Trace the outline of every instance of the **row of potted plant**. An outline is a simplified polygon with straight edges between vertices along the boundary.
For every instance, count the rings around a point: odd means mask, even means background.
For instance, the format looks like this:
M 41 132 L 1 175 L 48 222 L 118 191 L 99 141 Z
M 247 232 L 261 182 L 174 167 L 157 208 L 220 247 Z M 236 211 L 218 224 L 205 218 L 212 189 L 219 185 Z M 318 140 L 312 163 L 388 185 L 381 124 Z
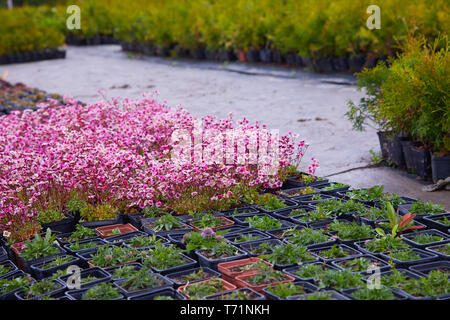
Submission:
M 449 155 L 450 145 L 450 130 L 447 98 L 444 92 L 448 92 L 449 81 L 445 78 L 449 71 L 449 42 L 446 34 L 432 41 L 428 41 L 421 36 L 415 38 L 411 36 L 402 43 L 402 53 L 398 55 L 398 59 L 391 59 L 388 64 L 379 64 L 371 70 L 365 70 L 358 74 L 358 87 L 365 90 L 366 96 L 361 99 L 358 105 L 350 101 L 347 115 L 352 122 L 355 130 L 364 130 L 365 126 L 371 126 L 377 128 L 381 149 L 381 157 L 399 168 L 405 169 L 423 178 L 432 178 L 434 182 L 450 177 L 450 159 Z

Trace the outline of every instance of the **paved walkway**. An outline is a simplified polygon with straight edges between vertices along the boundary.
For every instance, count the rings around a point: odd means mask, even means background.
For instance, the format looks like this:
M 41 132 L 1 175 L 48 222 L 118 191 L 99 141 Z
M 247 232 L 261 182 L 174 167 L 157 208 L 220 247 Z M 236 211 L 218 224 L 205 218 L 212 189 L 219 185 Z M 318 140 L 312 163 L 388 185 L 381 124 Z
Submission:
M 157 57 L 142 57 L 124 53 L 115 45 L 86 47 L 68 47 L 66 59 L 0 66 L 0 75 L 7 70 L 9 82 L 20 82 L 54 93 L 69 94 L 84 102 L 94 102 L 102 99 L 97 90 L 106 90 L 106 97 L 139 97 L 143 92 L 160 91 L 160 100 L 166 100 L 172 107 L 180 104 L 196 116 L 211 114 L 224 118 L 231 110 L 235 112 L 235 119 L 246 117 L 252 121 L 258 120 L 284 133 L 290 130 L 297 133 L 311 144 L 306 157 L 314 156 L 320 160 L 321 166 L 317 174 L 328 175 L 367 165 L 370 161 L 370 150 L 380 150 L 375 130 L 369 129 L 363 133 L 352 131 L 351 124 L 345 117 L 347 99 L 358 101 L 362 95 L 354 85 L 355 79 L 350 75 L 323 75 L 277 67 L 246 65 L 238 63 L 226 64 L 185 60 L 162 59 Z M 420 190 L 424 184 L 398 171 L 383 167 L 353 171 L 331 177 L 337 181 L 347 182 L 356 187 L 364 187 L 380 184 L 384 185 L 386 190 L 408 196 L 431 200 L 445 205 L 450 211 L 450 192 L 425 193 Z

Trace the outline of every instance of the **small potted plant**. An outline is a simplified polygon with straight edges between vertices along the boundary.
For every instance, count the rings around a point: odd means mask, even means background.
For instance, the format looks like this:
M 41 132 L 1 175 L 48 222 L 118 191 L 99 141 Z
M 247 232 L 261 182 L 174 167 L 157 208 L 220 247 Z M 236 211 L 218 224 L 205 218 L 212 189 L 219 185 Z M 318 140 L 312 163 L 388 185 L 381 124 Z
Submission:
M 355 300 L 378 300 L 376 301 L 383 300 L 405 300 L 407 296 L 402 293 L 393 289 L 382 286 L 383 287 L 377 288 L 367 288 L 349 289 L 343 290 L 343 293 Z
M 331 244 L 337 241 L 333 237 L 327 234 L 321 229 L 306 228 L 296 229 L 292 228 L 283 231 L 282 237 L 285 238 L 284 242 L 293 244 L 300 247 L 304 246 L 308 248 L 313 248 L 322 246 L 326 244 Z
M 30 267 L 36 279 L 42 279 L 50 276 L 59 270 L 65 270 L 68 266 L 73 265 L 81 265 L 81 259 L 75 256 L 64 254 L 60 254 L 49 259 L 38 263 L 33 264 L 32 263 Z
M 448 231 L 450 227 L 450 213 L 446 213 L 442 214 L 430 216 L 427 216 L 423 218 L 423 222 L 430 226 L 431 228 L 436 229 L 443 232 L 448 232 Z
M 18 271 L 8 275 L 7 275 L 0 279 L 0 300 L 8 300 L 13 299 L 14 295 L 17 291 L 21 290 L 21 288 L 26 286 L 36 281 L 30 275 L 25 273 L 22 271 Z
M 45 297 L 53 297 L 63 292 L 66 288 L 65 284 L 59 280 L 55 279 L 44 279 L 38 282 L 35 282 L 24 287 L 20 290 L 15 293 L 15 297 L 20 300 L 40 300 Z
M 324 262 L 320 262 L 314 261 L 316 262 L 309 262 L 296 266 L 283 269 L 283 271 L 293 277 L 297 280 L 302 281 L 313 281 L 321 276 L 326 270 L 331 269 L 337 270 L 337 268 L 331 265 Z
M 89 238 L 91 239 L 82 240 L 78 240 L 66 244 L 62 247 L 69 253 L 75 255 L 79 253 L 92 252 L 96 251 L 97 247 L 106 245 L 108 243 L 103 240 L 99 238 Z
M 401 238 L 406 242 L 418 248 L 423 249 L 430 246 L 442 244 L 450 242 L 450 237 L 444 233 L 433 229 L 418 232 L 411 234 L 402 235 Z
M 306 294 L 297 295 L 288 297 L 287 300 L 350 300 L 349 298 L 333 290 L 324 290 L 320 291 L 317 291 L 312 293 Z
M 435 246 L 426 247 L 425 250 L 437 255 L 442 258 L 446 260 L 450 260 L 450 243 L 445 243 L 447 244 L 433 245 Z
M 348 190 L 350 187 L 349 185 L 342 183 L 334 182 L 332 182 L 327 185 L 318 186 L 317 189 L 318 189 L 320 193 L 330 195 L 335 194 L 338 192 L 340 192 Z
M 217 217 L 210 213 L 205 213 L 207 214 L 202 214 L 200 218 L 193 220 L 190 224 L 193 228 L 196 231 L 200 231 L 206 228 L 210 228 L 214 231 L 217 231 L 219 229 L 229 227 L 233 225 L 234 225 L 234 221 L 231 220 L 221 216 Z
M 94 267 L 96 266 L 104 268 L 108 268 L 131 263 L 136 262 L 140 257 L 139 252 L 135 250 L 123 247 L 119 247 L 113 246 L 109 244 L 98 248 L 95 253 L 90 253 L 86 254 L 87 264 L 88 262 L 89 267 Z
M 317 279 L 315 279 L 318 285 L 318 289 L 332 289 L 340 291 L 345 289 L 358 288 L 364 286 L 362 275 L 355 273 L 353 273 L 349 270 L 340 270 L 328 269 L 321 273 Z
M 166 274 L 166 277 L 170 279 L 174 283 L 175 287 L 179 287 L 188 283 L 192 283 L 216 277 L 220 277 L 221 274 L 209 268 L 197 267 L 198 268 L 193 268 L 181 271 Z
M 265 297 L 261 294 L 249 288 L 240 288 L 238 289 L 232 290 L 204 297 L 203 299 L 208 300 L 265 300 Z
M 345 258 L 337 259 L 331 262 L 331 264 L 339 269 L 344 270 L 349 270 L 356 273 L 366 274 L 371 272 L 369 270 L 376 268 L 381 271 L 385 271 L 389 269 L 390 265 L 386 262 L 375 257 L 370 255 L 364 255 L 354 258 Z
M 6 260 L 0 263 L 0 279 L 4 278 L 14 273 L 18 270 L 16 266 L 10 261 L 8 260 Z
M 75 231 L 71 233 L 60 234 L 56 235 L 56 240 L 62 245 L 64 245 L 70 242 L 81 240 L 89 239 L 98 237 L 95 231 L 95 230 L 90 228 L 84 227 L 79 224 L 75 226 Z
M 300 294 L 311 293 L 317 290 L 317 287 L 308 282 L 304 281 L 293 282 L 272 284 L 263 289 L 263 293 L 264 293 L 266 297 L 272 300 L 284 300 L 291 296 L 299 295 Z
M 416 215 L 417 219 L 422 219 L 428 216 L 438 215 L 440 214 L 447 213 L 443 206 L 435 203 L 423 201 L 419 199 L 417 201 L 411 204 L 406 204 L 398 206 L 400 213 L 404 214 L 408 213 Z
M 124 299 L 124 295 L 122 294 L 120 290 L 114 283 L 108 282 L 102 282 L 89 288 L 87 288 L 78 290 L 74 290 L 66 292 L 66 295 L 72 300 L 120 300 Z
M 149 235 L 143 234 L 145 235 L 136 235 L 122 242 L 122 245 L 132 249 L 148 249 L 153 247 L 157 245 L 167 244 L 168 240 L 156 235 Z
M 264 288 L 265 288 L 269 285 L 275 285 L 281 283 L 293 282 L 294 278 L 288 275 L 281 271 L 273 269 L 272 267 L 266 264 L 259 262 L 257 268 L 257 269 L 252 272 L 236 276 L 236 284 L 242 288 L 247 287 L 257 292 L 262 293 Z
M 162 236 L 164 236 L 173 233 L 180 233 L 192 231 L 192 227 L 183 222 L 182 220 L 170 214 L 166 214 L 166 215 L 156 218 L 145 220 L 142 221 L 142 226 L 145 232 L 152 234 L 156 234 Z
M 62 253 L 62 249 L 58 246 L 54 244 L 55 240 L 55 236 L 52 234 L 50 229 L 47 229 L 45 236 L 43 237 L 37 233 L 32 240 L 28 240 L 24 243 L 17 243 L 12 245 L 12 249 L 16 255 L 19 267 L 21 267 L 24 271 L 29 272 L 31 271 L 30 266 L 31 264 L 35 264 L 47 260 L 53 256 Z
M 158 290 L 171 288 L 173 284 L 169 279 L 151 271 L 152 270 L 144 265 L 141 269 L 129 277 L 125 279 L 115 281 L 115 283 L 126 297 L 130 297 L 138 294 L 147 293 L 152 293 Z
M 109 273 L 98 267 L 93 267 L 95 268 L 90 268 L 81 270 L 79 274 L 80 274 L 80 289 L 83 289 L 91 287 L 101 282 L 108 282 L 111 280 L 111 276 Z M 64 283 L 68 284 L 69 277 L 72 277 L 73 273 L 67 273 L 58 277 L 58 279 Z
M 223 262 L 218 264 L 218 269 L 221 273 L 224 279 L 231 283 L 236 284 L 236 280 L 235 280 L 237 276 L 246 274 L 251 273 L 256 270 L 258 270 L 259 263 L 264 263 L 272 267 L 274 266 L 269 263 L 258 258 L 253 257 L 251 258 L 241 259 L 227 262 Z
M 140 263 L 134 262 L 136 263 L 131 263 L 124 265 L 109 268 L 106 270 L 111 277 L 112 281 L 129 278 L 131 276 L 142 268 L 142 264 Z
M 362 240 L 372 238 L 376 236 L 376 231 L 366 224 L 357 224 L 355 220 L 351 223 L 349 223 L 338 221 L 334 221 L 328 225 L 328 229 L 330 232 L 334 231 L 339 240 L 343 243 L 349 244 L 356 240 Z
M 395 264 L 397 268 L 406 268 L 412 265 L 423 263 L 430 262 L 437 259 L 437 255 L 419 249 L 411 248 L 406 249 L 386 252 L 380 254 L 381 258 L 387 261 L 391 261 Z
M 169 245 L 157 245 L 150 249 L 141 250 L 140 253 L 143 265 L 146 265 L 156 272 L 163 274 L 170 273 L 187 269 L 194 267 L 197 263 L 196 261 L 183 254 L 182 255 L 182 250 L 171 244 Z
M 335 259 L 341 258 L 352 257 L 356 257 L 361 255 L 362 254 L 358 251 L 346 245 L 342 244 L 334 244 L 332 245 L 327 245 L 320 248 L 314 249 L 311 251 L 315 254 L 320 257 L 323 261 L 328 262 L 330 262 Z
M 229 241 L 234 245 L 244 244 L 245 243 L 250 243 L 259 240 L 266 240 L 271 238 L 270 236 L 266 234 L 259 231 L 253 231 L 249 230 L 251 231 L 235 232 L 224 235 L 224 238 Z
M 178 288 L 177 291 L 185 296 L 189 299 L 194 300 L 198 300 L 211 295 L 222 292 L 236 289 L 236 286 L 222 279 L 217 278 L 210 279 L 185 285 Z

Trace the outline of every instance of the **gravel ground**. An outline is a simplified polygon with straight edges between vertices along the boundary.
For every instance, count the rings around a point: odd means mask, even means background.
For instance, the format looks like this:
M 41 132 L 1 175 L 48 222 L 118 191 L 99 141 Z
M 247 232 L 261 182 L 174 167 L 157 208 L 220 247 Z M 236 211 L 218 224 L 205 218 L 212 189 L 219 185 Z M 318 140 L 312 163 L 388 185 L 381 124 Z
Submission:
M 139 97 L 145 92 L 159 91 L 159 99 L 173 106 L 180 105 L 198 117 L 209 114 L 224 117 L 233 110 L 235 119 L 247 118 L 252 121 L 259 121 L 283 133 L 290 131 L 296 132 L 310 144 L 306 158 L 313 156 L 320 160 L 321 166 L 316 173 L 320 175 L 333 175 L 330 179 L 349 183 L 355 187 L 366 187 L 378 184 L 384 185 L 386 190 L 408 196 L 435 201 L 444 205 L 450 211 L 450 199 L 448 191 L 428 193 L 420 191 L 425 182 L 418 181 L 406 174 L 386 167 L 363 169 L 354 169 L 366 166 L 370 161 L 370 150 L 380 150 L 375 129 L 369 129 L 363 133 L 352 131 L 351 123 L 345 117 L 347 99 L 358 101 L 362 94 L 356 90 L 352 75 L 323 75 L 276 67 L 248 65 L 237 63 L 222 64 L 218 63 L 144 57 L 123 53 L 117 45 L 84 47 L 68 47 L 66 59 L 0 66 L 0 76 L 8 70 L 8 82 L 22 82 L 31 87 L 37 87 L 51 93 L 69 94 L 81 101 L 92 102 L 102 100 L 99 89 L 104 91 L 106 97 Z M 335 173 L 352 170 L 341 174 Z

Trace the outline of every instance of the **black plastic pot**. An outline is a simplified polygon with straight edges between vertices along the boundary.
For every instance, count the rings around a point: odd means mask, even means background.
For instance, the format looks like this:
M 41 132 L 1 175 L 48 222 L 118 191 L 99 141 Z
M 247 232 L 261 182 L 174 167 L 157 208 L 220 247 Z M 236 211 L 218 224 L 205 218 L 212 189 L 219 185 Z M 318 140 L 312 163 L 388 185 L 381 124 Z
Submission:
M 57 279 L 50 280 L 56 283 L 59 287 L 59 288 L 47 294 L 41 295 L 30 299 L 26 299 L 25 294 L 22 290 L 17 291 L 14 295 L 18 300 L 39 300 L 45 297 L 54 297 L 60 294 L 66 290 L 66 286 L 65 283 Z
M 365 254 L 355 258 L 357 259 L 360 258 L 364 258 L 368 259 L 372 262 L 376 263 L 377 265 L 378 270 L 380 270 L 380 272 L 389 270 L 390 269 L 390 265 L 386 262 L 372 255 Z M 331 262 L 331 264 L 340 270 L 345 270 L 347 269 L 339 264 L 345 261 L 350 260 L 356 259 L 354 258 L 349 258 L 345 257 L 347 258 L 342 258 L 336 259 Z M 348 269 L 351 271 L 355 273 L 363 274 L 364 275 L 369 274 L 371 273 L 366 270 L 367 271 L 358 271 L 358 272 Z
M 450 156 L 444 156 L 438 157 L 431 154 L 431 164 L 433 181 L 436 183 L 437 181 L 441 179 L 445 179 L 450 176 Z
M 318 288 L 314 285 L 309 282 L 305 281 L 297 281 L 292 283 L 293 285 L 300 286 L 304 289 L 305 293 L 311 293 L 317 291 Z M 285 299 L 273 293 L 268 290 L 269 287 L 267 287 L 262 290 L 265 296 L 270 300 L 285 300 Z
M 348 70 L 349 69 L 348 60 L 346 57 L 332 57 L 331 60 L 333 67 L 336 72 L 344 72 Z
M 247 207 L 245 207 L 227 210 L 223 211 L 219 211 L 219 214 L 223 214 L 226 217 L 235 216 L 233 215 L 242 214 L 256 214 L 260 213 L 260 211 L 253 207 L 249 206 Z M 237 212 L 237 214 L 234 213 Z
M 245 55 L 248 62 L 252 63 L 259 62 L 260 60 L 260 55 L 259 50 L 249 50 L 245 52 Z
M 94 284 L 94 286 L 87 288 L 76 290 L 70 290 L 65 293 L 66 296 L 71 300 L 82 300 L 82 297 L 85 292 L 91 288 L 95 286 Z M 125 297 L 122 292 L 121 294 L 120 288 L 117 285 L 113 283 L 113 286 L 118 289 L 120 293 L 120 297 L 112 300 L 121 300 L 125 299 Z
M 283 272 L 295 278 L 296 280 L 301 281 L 307 281 L 312 282 L 316 280 L 314 277 L 306 278 L 301 277 L 294 272 L 296 272 L 301 268 L 311 264 L 317 265 L 321 266 L 323 270 L 330 269 L 334 270 L 338 270 L 335 266 L 321 262 L 315 261 L 313 262 L 307 262 L 301 265 L 291 267 L 283 269 Z
M 181 218 L 180 221 L 183 226 L 183 228 L 170 230 L 160 231 L 156 232 L 151 228 L 145 225 L 148 223 L 151 223 L 159 218 L 151 218 L 149 219 L 143 219 L 141 220 L 142 224 L 142 227 L 145 232 L 149 234 L 154 234 L 165 237 L 166 236 L 170 234 L 176 234 L 189 232 L 193 230 L 193 228 L 187 224 L 183 222 Z
M 117 224 L 122 224 L 125 222 L 125 218 L 123 214 L 119 213 L 116 217 L 115 219 L 102 220 L 98 221 L 85 221 L 78 223 L 81 225 L 92 229 L 105 226 Z
M 409 298 L 407 296 L 403 291 L 390 288 L 389 288 L 394 296 L 395 298 L 395 300 L 405 300 Z M 342 290 L 342 293 L 346 296 L 350 298 L 351 300 L 355 300 L 357 299 L 352 296 L 352 294 L 359 289 L 356 288 L 351 288 L 353 289 L 348 289 Z
M 201 60 L 206 58 L 205 50 L 200 48 L 196 49 L 190 49 L 189 52 L 191 58 Z
M 6 251 L 3 247 L 0 247 L 0 262 L 6 261 L 8 259 L 8 255 Z
M 250 243 L 244 244 L 239 245 L 240 248 L 247 253 L 249 257 L 256 257 L 260 255 L 261 254 L 256 254 L 252 252 L 253 250 L 258 248 L 262 243 L 267 243 L 271 245 L 272 246 L 283 245 L 285 244 L 281 241 L 277 239 L 270 239 L 268 240 L 261 240 Z
M 430 252 L 425 251 L 420 249 L 412 248 L 411 250 L 416 254 L 420 256 L 420 258 L 418 259 L 406 261 L 395 259 L 397 258 L 390 257 L 389 252 L 381 253 L 379 255 L 383 260 L 387 261 L 391 261 L 395 264 L 396 268 L 407 268 L 414 265 L 421 264 L 429 262 L 431 262 L 438 259 L 438 256 Z
M 255 207 L 259 210 L 266 213 L 275 213 L 289 209 L 294 209 L 298 207 L 298 203 L 293 200 L 288 200 L 284 198 L 280 198 L 284 203 L 287 206 L 285 207 L 280 209 L 272 210 L 268 210 L 264 208 L 264 205 L 256 205 Z
M 18 266 L 20 267 L 21 263 L 23 267 L 22 270 L 28 273 L 33 274 L 33 272 L 30 267 L 34 264 L 38 264 L 52 259 L 56 256 L 65 253 L 59 246 L 54 245 L 54 247 L 58 249 L 60 253 L 52 255 L 36 259 L 30 260 L 25 260 L 22 258 L 18 258 Z
M 321 290 L 320 293 L 329 294 L 331 294 L 331 300 L 350 300 L 348 297 L 334 290 Z M 288 297 L 287 300 L 308 300 L 308 296 L 309 296 L 313 295 L 311 293 L 309 294 L 297 295 Z
M 145 247 L 134 248 L 130 245 L 127 242 L 131 240 L 131 239 L 135 237 L 131 237 L 125 240 L 121 243 L 122 245 L 131 249 L 147 249 L 155 247 L 153 244 L 153 246 L 149 246 Z M 160 241 L 160 244 L 164 245 L 169 243 L 169 240 L 160 236 L 156 236 L 157 241 Z M 146 233 L 145 236 L 148 236 Z
M 334 70 L 333 65 L 331 59 L 327 58 L 318 58 L 320 59 L 315 59 L 314 64 L 315 64 L 315 68 L 318 72 L 325 73 L 332 73 Z
M 150 264 L 148 264 L 154 272 L 161 273 L 159 274 L 165 275 L 169 273 L 171 273 L 188 269 L 193 268 L 197 266 L 197 261 L 184 254 L 180 254 L 183 258 L 185 262 L 184 264 L 177 266 L 165 269 L 158 269 Z M 145 263 L 145 260 L 143 260 L 143 263 Z
M 10 268 L 11 270 L 3 274 L 0 274 L 0 279 L 6 278 L 11 275 L 17 272 L 18 270 L 17 266 L 11 261 L 10 260 L 6 260 L 2 262 L 1 261 L 0 265 Z
M 273 53 L 273 62 L 276 64 L 283 64 L 284 62 L 284 58 L 280 51 L 278 51 L 274 50 Z
M 413 246 L 420 249 L 424 249 L 431 246 L 448 243 L 450 242 L 450 237 L 444 233 L 434 229 L 428 229 L 430 230 L 421 231 L 414 233 L 406 234 L 401 236 L 404 240 L 404 241 Z M 441 237 L 444 240 L 423 244 L 421 244 L 414 241 L 415 236 L 423 235 L 423 234 L 427 234 L 429 235 Z
M 437 262 L 433 262 L 411 266 L 409 269 L 414 272 L 422 276 L 426 277 L 430 271 L 437 270 L 441 270 L 443 271 L 450 272 L 450 262 L 448 261 L 435 261 Z
M 436 245 L 430 246 L 425 248 L 425 250 L 434 254 L 435 254 L 441 259 L 445 260 L 450 261 L 450 255 L 444 253 L 439 251 L 439 249 L 447 248 L 450 245 L 447 241 L 447 243 Z
M 442 213 L 444 214 L 440 214 L 431 216 L 427 216 L 423 217 L 423 222 L 431 228 L 439 230 L 439 231 L 449 233 L 448 231 L 450 226 L 440 222 L 438 221 L 446 217 L 449 221 L 450 219 L 450 213 Z
M 162 282 L 162 283 L 159 287 L 148 288 L 136 291 L 127 291 L 123 286 L 123 282 L 127 280 L 125 279 L 114 281 L 114 284 L 118 286 L 120 290 L 124 295 L 126 298 L 132 297 L 137 295 L 148 294 L 154 293 L 162 290 L 169 289 L 173 288 L 173 283 L 167 278 L 159 274 L 156 273 L 152 274 Z
M 30 284 L 35 282 L 35 279 L 33 278 L 28 274 L 20 270 L 19 270 L 3 278 L 4 279 L 10 280 L 23 277 L 29 277 L 30 279 Z M 24 287 L 21 287 L 8 292 L 3 292 L 1 287 L 0 290 L 0 300 L 15 300 L 15 296 L 14 294 L 19 291 Z
M 217 60 L 220 61 L 233 61 L 237 60 L 237 58 L 233 51 L 221 50 L 217 52 Z
M 314 195 L 319 194 L 319 190 L 314 187 L 310 186 L 306 187 L 297 187 L 289 189 L 282 190 L 278 192 L 278 195 L 283 198 L 297 202 L 298 202 L 306 197 L 310 195 Z M 299 192 L 306 189 L 307 188 L 311 189 L 315 191 L 315 193 L 304 194 L 302 195 L 298 195 Z
M 287 53 L 282 57 L 284 57 L 284 61 L 287 65 L 291 66 L 295 66 L 297 61 L 296 60 L 296 54 L 294 53 Z
M 282 210 L 272 213 L 270 213 L 270 215 L 277 219 L 286 220 L 292 222 L 296 224 L 301 224 L 300 222 L 296 220 L 294 221 L 293 222 L 292 217 L 296 215 L 298 216 L 298 214 L 290 214 L 295 210 L 299 210 L 303 209 L 308 212 L 310 211 L 314 211 L 315 207 L 311 205 L 305 204 L 303 204 L 298 206 L 298 207 L 294 209 L 290 209 Z
M 363 55 L 359 55 L 357 56 L 353 56 L 349 58 L 348 62 L 350 71 L 355 72 L 357 72 L 361 71 L 366 61 L 366 57 Z
M 80 289 L 90 288 L 91 287 L 101 282 L 108 282 L 111 280 L 111 276 L 109 273 L 98 267 L 93 267 L 95 268 L 91 268 L 85 269 L 80 271 L 80 277 L 81 279 L 86 278 L 90 276 L 95 278 L 97 279 L 81 284 L 80 285 Z M 71 274 L 67 274 L 58 278 L 61 282 L 67 283 L 68 279 L 72 276 Z
M 161 289 L 163 290 L 158 290 L 151 293 L 145 293 L 133 296 L 128 298 L 128 300 L 155 300 L 156 297 L 169 297 L 174 299 L 175 300 L 186 300 L 185 296 L 172 289 Z
M 148 234 L 144 232 L 138 231 L 135 231 L 131 232 L 114 236 L 104 239 L 105 242 L 116 245 L 121 245 L 124 241 L 128 240 L 137 236 L 148 236 Z
M 63 244 L 63 249 L 67 251 L 70 254 L 75 255 L 78 253 L 91 252 L 96 247 L 75 251 L 69 248 L 75 242 L 71 242 L 64 245 Z M 100 238 L 90 238 L 92 239 L 87 239 L 78 241 L 79 244 L 81 244 L 93 242 L 97 244 L 99 245 L 97 246 L 102 246 L 107 244 L 107 242 Z
M 247 230 L 249 231 L 239 232 L 234 232 L 230 234 L 225 235 L 224 238 L 229 241 L 234 245 L 245 244 L 252 243 L 259 240 L 266 240 L 271 239 L 271 236 L 261 231 L 255 230 Z M 259 239 L 242 242 L 237 241 L 243 237 L 241 236 L 245 236 L 246 235 L 251 235 L 255 237 L 260 237 Z
M 297 180 L 300 176 L 291 176 L 286 179 L 286 181 L 289 185 L 293 185 L 292 186 L 291 188 L 304 187 L 308 186 L 311 187 L 315 187 L 326 184 L 330 181 L 329 180 L 325 178 L 320 177 L 320 179 L 308 184 L 306 184 Z
M 411 171 L 417 175 L 417 176 L 425 178 L 431 176 L 431 158 L 429 150 L 425 149 L 420 149 L 419 144 L 407 141 L 402 142 L 403 152 L 406 164 L 407 170 Z
M 123 267 L 132 267 L 137 271 L 141 269 L 142 268 L 142 264 L 135 262 L 137 263 L 126 264 L 128 265 L 118 266 L 114 267 L 105 269 L 104 271 L 105 271 L 110 275 L 112 280 L 114 281 L 123 279 L 125 278 L 116 278 L 114 275 L 114 271 Z
M 272 62 L 273 58 L 272 50 L 268 49 L 263 49 L 259 51 L 260 58 L 261 62 L 270 63 Z
M 336 260 L 340 258 L 331 258 L 321 257 L 320 252 L 330 250 L 334 244 L 328 244 L 318 248 L 311 249 L 311 252 L 318 256 L 320 260 L 326 262 L 326 263 L 330 263 L 335 260 Z M 363 255 L 362 254 L 361 252 L 348 246 L 344 244 L 336 244 L 336 246 L 342 249 L 348 253 L 348 256 L 344 257 L 346 258 L 357 258 Z
M 212 278 L 220 278 L 221 274 L 218 272 L 206 267 L 196 267 L 198 268 L 193 268 L 185 270 L 170 273 L 166 274 L 166 277 L 170 279 L 173 283 L 175 288 L 177 288 L 188 283 L 186 282 L 177 280 L 178 277 L 193 274 L 191 273 L 196 273 L 201 270 L 202 270 L 209 275 L 204 278 L 190 281 L 188 282 L 191 283 L 206 280 Z
M 321 194 L 330 195 L 336 195 L 337 193 L 341 193 L 348 190 L 351 187 L 348 185 L 342 187 L 338 187 L 330 190 L 324 190 L 323 188 L 330 186 L 331 186 L 332 183 L 337 183 L 335 182 L 328 182 L 330 183 L 323 185 L 319 186 L 318 185 L 316 189 L 318 189 Z
M 66 218 L 62 220 L 45 224 L 42 225 L 41 230 L 44 231 L 49 227 L 52 231 L 64 233 L 68 233 L 74 231 L 75 220 L 74 217 L 66 213 L 65 214 Z
M 229 257 L 214 259 L 209 259 L 201 253 L 205 250 L 195 250 L 195 254 L 197 255 L 199 263 L 201 267 L 205 267 L 213 270 L 216 271 L 218 270 L 218 264 L 224 262 L 234 261 L 235 260 L 247 258 L 247 253 L 244 251 L 235 246 L 232 246 L 238 249 L 238 254 L 233 256 Z
M 30 268 L 32 272 L 31 273 L 37 280 L 43 279 L 50 276 L 59 270 L 63 270 L 67 268 L 72 265 L 81 266 L 82 264 L 81 259 L 78 257 L 70 255 L 64 254 L 53 257 L 52 259 L 51 259 L 44 262 L 36 263 L 31 265 Z M 58 257 L 70 257 L 73 259 L 72 260 L 63 264 L 54 267 L 48 268 L 44 268 L 46 264 L 57 258 Z
M 226 299 L 222 299 L 223 296 L 231 295 L 235 292 L 242 292 L 242 293 L 246 292 L 247 294 L 250 293 L 254 295 L 254 298 L 249 300 L 266 300 L 266 298 L 261 294 L 249 288 L 238 288 L 240 289 L 231 290 L 218 293 L 204 297 L 203 300 L 228 300 Z

